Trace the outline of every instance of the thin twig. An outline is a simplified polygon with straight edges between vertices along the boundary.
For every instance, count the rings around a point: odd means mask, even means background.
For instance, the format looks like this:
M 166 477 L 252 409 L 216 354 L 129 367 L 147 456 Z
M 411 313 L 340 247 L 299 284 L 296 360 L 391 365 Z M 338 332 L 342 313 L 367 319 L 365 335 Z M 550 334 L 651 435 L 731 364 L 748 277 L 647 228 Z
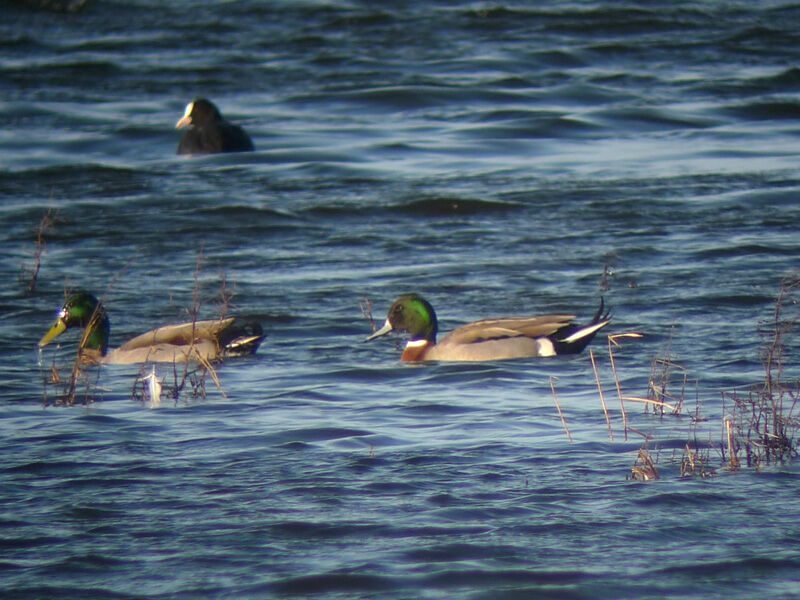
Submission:
M 674 413 L 676 411 L 675 407 L 667 403 L 662 401 L 639 397 L 633 396 L 629 396 L 625 395 L 620 398 L 626 401 L 631 401 L 645 403 L 649 405 L 654 405 L 663 408 L 671 409 Z
M 643 446 L 639 451 L 637 459 L 632 468 L 632 473 L 631 477 L 634 479 L 640 479 L 643 481 L 655 480 L 659 479 L 659 473 L 654 461 L 650 455 L 647 449 Z
M 610 441 L 614 441 L 613 431 L 603 391 L 593 351 L 590 347 L 589 353 L 593 368 L 594 373 L 596 380 L 599 394 L 609 432 Z
M 28 287 L 29 291 L 34 292 L 36 286 L 41 265 L 41 258 L 46 246 L 45 235 L 46 231 L 60 221 L 57 210 L 54 214 L 53 208 L 49 208 L 41 220 L 37 232 L 36 244 L 34 254 L 34 265 L 31 274 L 31 278 Z
M 377 328 L 374 321 L 372 313 L 372 306 L 371 302 L 367 296 L 365 295 L 363 300 L 359 302 L 362 314 L 370 323 L 373 332 L 375 332 Z
M 554 377 L 550 375 L 550 384 L 554 399 L 560 419 L 564 428 L 570 443 L 573 443 L 573 439 L 572 437 L 561 409 L 554 383 Z
M 619 399 L 623 424 L 624 438 L 626 442 L 628 439 L 627 430 L 628 432 L 627 419 L 624 405 L 623 396 L 621 390 L 621 386 L 618 375 L 612 347 L 612 341 L 615 345 L 617 343 L 612 340 L 612 335 L 608 335 L 608 348 L 612 370 Z
M 733 448 L 732 437 L 732 424 L 730 418 L 725 421 L 727 433 L 727 438 L 729 457 L 729 465 L 732 470 L 736 470 L 739 466 L 739 462 L 738 458 L 734 452 Z
M 626 332 L 617 334 L 609 334 L 607 337 L 609 354 L 616 387 L 619 397 L 625 440 L 627 441 L 628 422 L 624 404 L 624 398 L 621 390 L 621 386 L 618 375 L 615 358 L 613 352 L 612 345 L 621 347 L 621 344 L 616 340 L 629 338 L 634 339 L 639 339 L 645 336 L 637 332 Z

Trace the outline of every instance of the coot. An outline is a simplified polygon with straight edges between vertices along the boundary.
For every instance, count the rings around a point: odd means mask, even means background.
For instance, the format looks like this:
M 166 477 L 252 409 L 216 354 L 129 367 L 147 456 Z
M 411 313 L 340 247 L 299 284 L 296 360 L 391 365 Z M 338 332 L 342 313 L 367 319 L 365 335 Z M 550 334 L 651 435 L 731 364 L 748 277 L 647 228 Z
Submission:
M 177 154 L 205 154 L 227 152 L 237 152 L 254 151 L 254 146 L 250 138 L 242 128 L 225 120 L 216 106 L 207 99 L 201 98 L 195 100 L 187 105 L 184 116 L 175 124 L 177 129 L 192 125 L 184 134 L 177 148 Z

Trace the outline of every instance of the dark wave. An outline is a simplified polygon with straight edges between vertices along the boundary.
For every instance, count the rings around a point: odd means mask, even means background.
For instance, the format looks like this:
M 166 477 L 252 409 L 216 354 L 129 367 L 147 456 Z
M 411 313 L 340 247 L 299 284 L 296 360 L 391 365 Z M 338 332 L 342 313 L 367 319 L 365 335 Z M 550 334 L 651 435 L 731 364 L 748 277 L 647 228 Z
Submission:
M 719 124 L 721 120 L 702 115 L 698 116 L 685 113 L 675 112 L 664 109 L 628 108 L 621 110 L 617 109 L 603 110 L 593 114 L 594 118 L 607 124 L 608 129 L 629 129 L 637 132 L 646 131 L 681 130 L 702 129 L 713 127 Z
M 414 216 L 442 216 L 458 214 L 469 215 L 498 213 L 519 210 L 523 205 L 507 201 L 484 200 L 471 198 L 439 196 L 409 200 L 409 201 L 393 205 L 388 208 L 391 212 Z
M 737 118 L 751 120 L 794 120 L 800 118 L 800 102 L 788 101 L 762 100 L 758 100 L 736 105 L 720 108 L 720 112 L 725 112 Z
M 372 574 L 346 573 L 326 573 L 322 574 L 313 574 L 296 577 L 286 578 L 269 586 L 274 593 L 298 595 L 341 593 L 372 593 L 384 591 L 388 591 L 397 586 L 399 582 L 396 578 Z
M 128 168 L 95 164 L 55 166 L 0 172 L 0 192 L 17 199 L 25 199 L 33 202 L 40 206 L 48 206 L 57 211 L 65 203 L 70 204 L 75 201 L 139 197 L 151 191 L 157 178 L 150 172 L 143 172 L 134 168 Z
M 557 138 L 590 137 L 601 135 L 602 128 L 598 123 L 584 119 L 544 112 L 538 113 L 533 111 L 520 114 L 519 111 L 491 111 L 484 114 L 479 114 L 475 116 L 481 123 L 491 123 L 491 125 L 466 127 L 457 132 L 460 137 L 493 140 L 499 139 L 518 140 L 542 138 Z

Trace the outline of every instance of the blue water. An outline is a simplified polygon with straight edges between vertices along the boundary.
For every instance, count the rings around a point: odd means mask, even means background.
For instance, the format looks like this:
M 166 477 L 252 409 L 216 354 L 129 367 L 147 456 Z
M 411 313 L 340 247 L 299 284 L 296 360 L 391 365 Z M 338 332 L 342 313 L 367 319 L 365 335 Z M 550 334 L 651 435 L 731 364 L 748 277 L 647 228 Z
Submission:
M 800 596 L 800 510 L 797 464 L 730 472 L 721 456 L 723 392 L 743 391 L 764 377 L 758 354 L 782 278 L 799 265 L 800 7 L 786 2 L 565 3 L 89 1 L 82 12 L 66 15 L 9 5 L 0 8 L 0 255 L 2 335 L 0 344 L 0 598 L 41 598 L 794 598 Z M 367 297 L 379 323 L 394 298 L 412 290 L 425 295 L 437 309 L 442 332 L 481 317 L 555 312 L 592 317 L 602 296 L 614 314 L 609 333 L 641 332 L 613 351 L 623 394 L 644 396 L 653 358 L 669 356 L 688 374 L 683 413 L 661 417 L 628 401 L 626 434 L 604 334 L 592 343 L 611 419 L 611 440 L 588 353 L 563 359 L 404 366 L 392 338 L 360 343 L 371 330 L 358 305 Z M 202 318 L 218 317 L 222 284 L 234 295 L 229 311 L 258 318 L 269 336 L 256 355 L 217 366 L 221 390 L 211 380 L 155 407 L 133 398 L 138 366 L 108 366 L 85 374 L 72 407 L 56 403 L 63 386 L 43 385 L 54 365 L 66 378 L 79 336 L 70 333 L 39 357 L 36 346 L 68 289 L 83 287 L 105 297 L 114 346 L 151 327 L 187 319 L 197 282 Z M 251 135 L 257 152 L 191 158 L 174 156 L 180 134 L 173 129 L 187 102 L 202 94 Z M 686 443 L 696 439 L 718 474 L 711 479 L 681 478 L 679 464 Z M 35 291 L 28 291 L 39 223 L 49 209 L 58 222 L 48 229 Z M 658 481 L 629 480 L 643 439 L 661 471 Z M 786 352 L 785 381 L 799 378 L 796 343 Z M 169 386 L 176 374 L 163 364 L 157 371 Z M 555 405 L 551 381 L 573 442 L 567 436 Z

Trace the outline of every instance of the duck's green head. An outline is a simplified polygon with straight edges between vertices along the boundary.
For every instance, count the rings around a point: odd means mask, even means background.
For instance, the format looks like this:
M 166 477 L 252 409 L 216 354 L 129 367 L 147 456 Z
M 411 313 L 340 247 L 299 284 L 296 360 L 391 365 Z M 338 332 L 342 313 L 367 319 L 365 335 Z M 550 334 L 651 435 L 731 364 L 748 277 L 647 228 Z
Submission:
M 437 318 L 433 307 L 423 298 L 417 294 L 407 294 L 397 299 L 391 306 L 384 326 L 366 339 L 368 341 L 387 334 L 395 330 L 409 332 L 411 341 L 426 340 L 435 344 L 438 327 Z
M 39 348 L 44 347 L 68 329 L 74 327 L 80 327 L 86 329 L 81 347 L 96 350 L 105 355 L 108 346 L 109 330 L 109 322 L 106 312 L 96 297 L 86 291 L 78 291 L 71 295 L 60 310 L 55 321 L 49 330 L 39 342 Z

